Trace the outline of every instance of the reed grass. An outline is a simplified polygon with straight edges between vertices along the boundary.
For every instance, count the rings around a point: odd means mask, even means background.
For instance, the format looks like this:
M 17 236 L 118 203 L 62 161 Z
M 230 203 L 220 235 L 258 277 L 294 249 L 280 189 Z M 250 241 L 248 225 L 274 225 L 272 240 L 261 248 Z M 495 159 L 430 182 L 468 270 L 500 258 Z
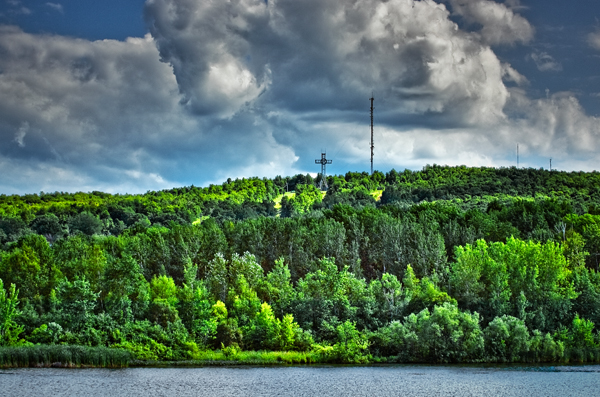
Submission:
M 127 350 L 103 347 L 94 347 L 70 345 L 34 345 L 32 346 L 22 346 L 0 347 L 0 367 L 4 368 L 13 367 L 93 367 L 116 368 L 127 367 L 134 358 L 133 354 Z
M 278 351 L 239 351 L 232 354 L 227 354 L 220 350 L 213 351 L 209 350 L 207 351 L 202 351 L 194 357 L 193 361 L 210 364 L 211 363 L 218 364 L 222 362 L 226 362 L 232 364 L 270 364 L 274 365 L 281 364 L 308 364 L 321 362 L 321 357 L 314 352 Z
M 238 351 L 231 354 L 227 354 L 220 350 L 208 350 L 197 353 L 193 360 L 177 361 L 167 361 L 135 360 L 134 354 L 124 349 L 103 347 L 94 347 L 71 345 L 35 345 L 25 346 L 0 347 L 0 368 L 23 367 L 60 367 L 71 368 L 86 367 L 119 368 L 131 366 L 179 366 L 266 365 L 319 364 L 327 362 L 323 356 L 313 351 L 306 352 L 284 351 Z M 583 350 L 567 349 L 562 359 L 550 361 L 558 363 L 581 363 L 600 362 L 600 349 L 589 349 Z M 373 357 L 371 363 L 384 363 L 399 362 L 396 357 Z M 535 360 L 530 359 L 521 362 L 545 362 L 545 360 Z
M 173 366 L 177 367 L 214 366 L 249 365 L 272 365 L 313 364 L 324 363 L 321 356 L 313 352 L 277 351 L 241 351 L 234 354 L 226 354 L 220 350 L 208 350 L 199 352 L 192 360 L 168 361 L 140 360 L 135 360 L 131 362 L 131 366 L 135 366 L 144 367 L 149 366 L 154 367 Z
M 562 361 L 568 363 L 596 363 L 600 362 L 600 348 L 589 348 L 585 349 L 579 348 L 567 348 Z
M 307 364 L 316 363 L 321 361 L 321 356 L 313 352 L 280 351 L 242 351 L 228 358 L 241 363 L 256 364 L 254 363 L 267 364 Z

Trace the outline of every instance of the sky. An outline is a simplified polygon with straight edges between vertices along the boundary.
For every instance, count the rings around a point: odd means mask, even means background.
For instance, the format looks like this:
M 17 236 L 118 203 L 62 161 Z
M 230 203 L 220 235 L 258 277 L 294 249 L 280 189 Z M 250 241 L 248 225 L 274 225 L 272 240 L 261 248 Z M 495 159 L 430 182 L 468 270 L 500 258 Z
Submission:
M 374 169 L 386 172 L 393 168 L 419 170 L 427 164 L 506 167 L 515 166 L 517 144 L 521 167 L 549 168 L 570 171 L 599 169 L 600 153 L 600 3 L 596 0 L 229 0 L 0 0 L 0 195 L 63 191 L 102 191 L 114 193 L 136 193 L 189 185 L 202 186 L 242 177 L 270 177 L 319 172 L 321 149 L 332 161 L 327 174 L 370 170 L 370 95 L 374 96 Z

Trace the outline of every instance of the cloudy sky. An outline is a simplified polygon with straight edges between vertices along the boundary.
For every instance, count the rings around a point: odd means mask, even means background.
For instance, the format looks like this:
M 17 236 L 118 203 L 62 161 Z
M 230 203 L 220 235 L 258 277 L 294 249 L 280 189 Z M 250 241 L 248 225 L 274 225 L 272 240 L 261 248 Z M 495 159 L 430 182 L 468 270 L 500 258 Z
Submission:
M 565 170 L 595 170 L 600 166 L 600 3 L 596 0 L 195 0 L 0 0 L 0 194 L 66 191 L 139 192 L 188 185 L 202 186 L 238 177 L 288 175 L 320 171 L 315 162 L 323 148 L 333 162 L 328 173 L 370 170 L 369 96 L 375 96 L 375 169 L 420 169 L 427 164 L 483 166 L 516 166 L 516 147 L 519 143 L 521 166 L 547 168 L 551 157 L 553 168 Z

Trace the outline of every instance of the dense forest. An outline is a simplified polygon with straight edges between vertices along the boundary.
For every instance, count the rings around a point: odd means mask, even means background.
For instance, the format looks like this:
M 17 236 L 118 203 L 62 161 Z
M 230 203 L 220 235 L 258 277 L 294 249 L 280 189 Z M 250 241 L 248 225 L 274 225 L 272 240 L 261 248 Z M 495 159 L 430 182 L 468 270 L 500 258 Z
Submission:
M 0 346 L 54 345 L 122 348 L 141 360 L 194 360 L 216 351 L 232 359 L 246 351 L 302 351 L 318 362 L 580 362 L 600 360 L 600 272 L 600 173 L 550 171 L 539 169 L 450 167 L 433 165 L 420 171 L 357 173 L 327 177 L 327 192 L 318 190 L 321 176 L 299 175 L 291 177 L 237 179 L 203 188 L 193 186 L 136 195 L 113 195 L 105 193 L 48 193 L 0 196 Z

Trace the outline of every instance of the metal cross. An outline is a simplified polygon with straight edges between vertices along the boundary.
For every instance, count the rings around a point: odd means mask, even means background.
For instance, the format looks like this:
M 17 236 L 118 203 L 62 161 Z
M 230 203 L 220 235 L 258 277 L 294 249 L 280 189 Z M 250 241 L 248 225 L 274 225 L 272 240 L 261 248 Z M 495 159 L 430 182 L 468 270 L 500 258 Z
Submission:
M 321 190 L 325 190 L 329 187 L 327 186 L 326 169 L 326 165 L 332 163 L 332 160 L 330 160 L 326 159 L 326 153 L 322 151 L 321 155 L 321 159 L 317 159 L 315 160 L 315 164 L 321 164 L 321 177 L 320 186 L 319 186 Z

